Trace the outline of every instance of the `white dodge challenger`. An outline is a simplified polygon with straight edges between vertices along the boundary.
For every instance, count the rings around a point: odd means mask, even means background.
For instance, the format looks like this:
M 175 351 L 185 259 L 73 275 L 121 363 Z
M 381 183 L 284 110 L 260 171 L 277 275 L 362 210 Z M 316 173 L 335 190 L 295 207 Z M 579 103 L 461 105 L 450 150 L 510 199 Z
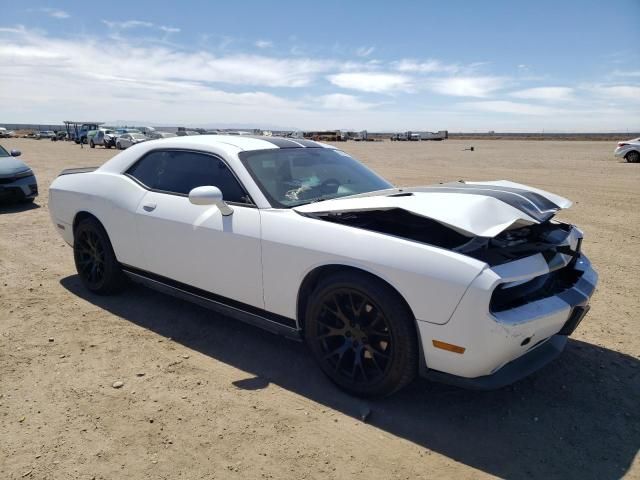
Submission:
M 310 141 L 279 138 L 202 135 L 151 141 L 135 145 L 98 168 L 64 170 L 50 186 L 50 214 L 56 229 L 73 249 L 77 272 L 86 288 L 97 294 L 112 294 L 126 284 L 125 277 L 188 299 L 272 331 L 305 340 L 322 370 L 340 387 L 358 396 L 391 395 L 418 375 L 471 388 L 498 388 L 527 376 L 557 357 L 586 312 L 598 277 L 581 251 L 582 233 L 577 227 L 553 220 L 555 212 L 572 205 L 566 198 L 511 182 L 460 182 L 413 188 L 396 188 L 340 149 Z

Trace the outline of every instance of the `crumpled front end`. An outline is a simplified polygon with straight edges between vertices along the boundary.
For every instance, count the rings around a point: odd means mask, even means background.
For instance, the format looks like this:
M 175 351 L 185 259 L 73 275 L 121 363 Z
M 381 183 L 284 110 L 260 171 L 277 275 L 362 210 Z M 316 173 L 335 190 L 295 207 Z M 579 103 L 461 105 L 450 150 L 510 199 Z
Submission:
M 526 362 L 527 358 L 536 356 L 536 369 L 551 361 L 565 345 L 557 340 L 557 336 L 570 336 L 588 309 L 588 302 L 595 289 L 598 277 L 586 256 L 581 251 L 582 231 L 569 225 L 553 223 L 546 230 L 520 244 L 512 239 L 510 245 L 495 249 L 500 258 L 492 257 L 490 265 L 472 282 L 449 321 L 444 326 L 418 321 L 427 368 L 469 381 L 470 386 L 494 388 L 510 383 L 532 373 L 532 362 Z M 513 368 L 518 358 L 525 367 Z M 440 345 L 455 345 L 456 349 L 443 349 Z M 540 352 L 549 350 L 548 358 L 541 358 Z M 509 370 L 509 375 L 500 374 L 502 369 Z M 538 253 L 530 254 L 530 249 L 539 249 Z M 543 346 L 553 342 L 554 349 Z

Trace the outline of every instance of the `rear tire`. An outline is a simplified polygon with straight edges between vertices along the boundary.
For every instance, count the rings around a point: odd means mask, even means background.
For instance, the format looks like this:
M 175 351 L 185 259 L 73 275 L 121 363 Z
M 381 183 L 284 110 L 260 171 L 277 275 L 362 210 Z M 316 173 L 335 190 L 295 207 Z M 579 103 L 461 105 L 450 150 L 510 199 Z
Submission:
M 125 278 L 116 258 L 108 236 L 101 224 L 95 218 L 87 218 L 79 222 L 74 231 L 74 258 L 77 271 L 85 287 L 92 292 L 101 295 L 106 295 L 116 293 L 122 289 Z
M 417 374 L 419 354 L 414 319 L 411 311 L 402 298 L 389 286 L 372 276 L 356 272 L 340 272 L 322 279 L 309 298 L 305 319 L 305 339 L 321 369 L 339 387 L 351 394 L 364 397 L 385 396 L 392 394 L 411 382 Z
M 640 162 L 640 152 L 634 151 L 630 151 L 625 157 L 627 162 L 630 163 L 636 163 Z
M 92 139 L 90 142 L 90 148 L 95 148 L 95 145 Z

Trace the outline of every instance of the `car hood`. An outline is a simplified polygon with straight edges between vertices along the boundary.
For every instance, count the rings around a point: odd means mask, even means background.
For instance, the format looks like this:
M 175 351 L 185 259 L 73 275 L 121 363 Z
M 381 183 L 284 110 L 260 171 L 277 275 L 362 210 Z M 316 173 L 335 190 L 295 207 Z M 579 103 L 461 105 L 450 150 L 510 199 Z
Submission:
M 558 210 L 569 208 L 572 203 L 567 199 L 546 191 L 503 180 L 487 182 L 458 182 L 422 187 L 416 187 L 388 190 L 324 201 L 293 207 L 296 212 L 307 215 L 336 214 L 368 211 L 401 209 L 418 216 L 429 218 L 467 236 L 493 237 L 505 230 L 544 222 L 553 217 Z
M 22 161 L 14 157 L 0 157 L 0 176 L 8 176 L 20 173 L 29 170 L 29 167 Z

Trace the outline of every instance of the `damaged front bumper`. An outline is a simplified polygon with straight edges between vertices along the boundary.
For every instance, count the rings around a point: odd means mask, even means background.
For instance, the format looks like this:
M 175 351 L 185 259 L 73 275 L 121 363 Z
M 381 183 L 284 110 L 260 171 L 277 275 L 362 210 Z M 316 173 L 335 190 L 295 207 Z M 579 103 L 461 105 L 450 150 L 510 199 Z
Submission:
M 430 378 L 471 388 L 488 389 L 499 388 L 525 377 L 542 367 L 558 356 L 565 346 L 568 337 L 576 328 L 588 310 L 588 302 L 595 289 L 598 277 L 586 256 L 579 252 L 579 243 L 573 242 L 577 251 L 574 256 L 546 261 L 531 257 L 483 271 L 471 284 L 450 320 L 445 325 L 437 325 L 422 321 L 418 322 L 427 369 L 423 369 L 423 375 Z M 505 285 L 514 289 L 515 297 L 494 305 L 497 292 Z M 433 340 L 461 346 L 465 349 L 462 354 L 435 348 Z M 534 293 L 526 288 L 533 280 L 542 282 Z M 581 232 L 576 229 L 573 240 L 581 240 Z

